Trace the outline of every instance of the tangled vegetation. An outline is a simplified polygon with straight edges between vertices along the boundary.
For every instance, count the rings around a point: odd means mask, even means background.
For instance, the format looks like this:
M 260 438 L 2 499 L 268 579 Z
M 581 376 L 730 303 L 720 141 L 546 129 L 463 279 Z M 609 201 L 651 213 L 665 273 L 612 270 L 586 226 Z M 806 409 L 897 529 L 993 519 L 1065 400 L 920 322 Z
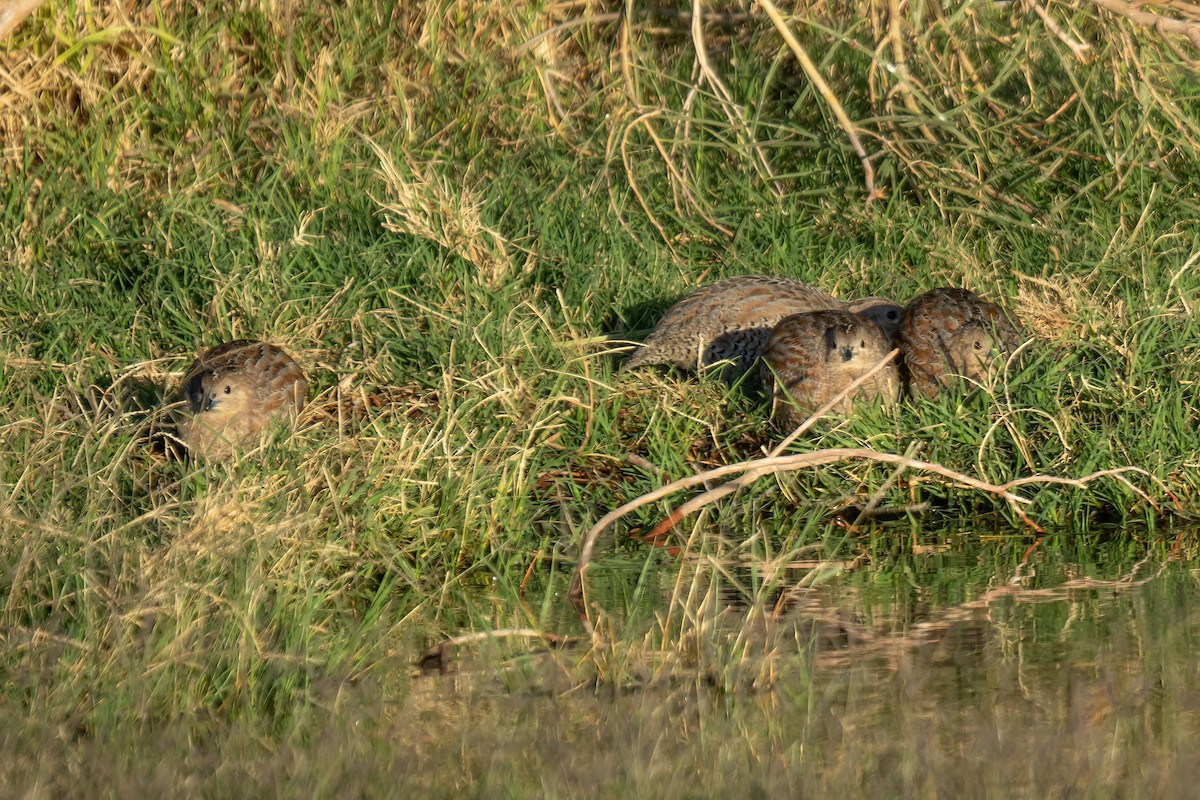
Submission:
M 935 285 L 965 286 L 1011 309 L 1034 338 L 996 387 L 818 423 L 790 445 L 793 458 L 823 450 L 873 453 L 745 482 L 721 504 L 671 516 L 688 495 L 635 508 L 600 545 L 607 565 L 649 565 L 588 607 L 598 630 L 619 639 L 623 619 L 646 619 L 644 586 L 667 586 L 674 610 L 704 594 L 673 587 L 674 563 L 637 539 L 675 522 L 671 543 L 717 564 L 838 565 L 829 575 L 897 568 L 872 537 L 906 538 L 948 524 L 976 533 L 1017 525 L 1016 543 L 998 561 L 1023 565 L 1037 530 L 1142 539 L 1200 513 L 1200 322 L 1200 94 L 1200 14 L 1186 3 L 895 0 L 701 3 L 675 9 L 632 3 L 460 0 L 345 3 L 50 0 L 11 31 L 0 49 L 0 154 L 4 281 L 0 297 L 0 712 L 13 753 L 60 734 L 101 742 L 135 725 L 201 742 L 232 725 L 251 740 L 303 738 L 348 682 L 379 681 L 383 695 L 425 647 L 463 630 L 526 628 L 576 635 L 582 630 L 565 596 L 585 535 L 609 512 L 674 480 L 766 455 L 784 438 L 764 401 L 739 387 L 650 370 L 619 372 L 619 354 L 685 292 L 704 281 L 747 272 L 796 276 L 844 297 L 875 293 L 905 300 Z M 260 338 L 284 346 L 306 369 L 311 387 L 306 413 L 252 456 L 227 464 L 170 459 L 152 445 L 165 403 L 196 352 L 233 338 Z M 659 621 L 663 649 L 682 643 L 699 617 L 683 612 Z M 595 651 L 582 667 L 606 680 L 620 659 Z M 871 522 L 863 506 L 902 508 L 897 522 Z M 783 577 L 749 590 L 761 606 Z M 25 761 L 26 775 L 65 781 Z

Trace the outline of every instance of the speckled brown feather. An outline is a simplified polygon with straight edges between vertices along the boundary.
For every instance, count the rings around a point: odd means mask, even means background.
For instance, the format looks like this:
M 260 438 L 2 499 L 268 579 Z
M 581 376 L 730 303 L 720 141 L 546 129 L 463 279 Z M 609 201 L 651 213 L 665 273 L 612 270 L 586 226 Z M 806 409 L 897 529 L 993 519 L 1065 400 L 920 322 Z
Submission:
M 260 438 L 267 425 L 277 416 L 299 412 L 304 406 L 307 382 L 302 370 L 283 349 L 268 343 L 249 340 L 239 340 L 220 345 L 202 354 L 192 366 L 183 382 L 180 398 L 189 404 L 189 413 L 179 422 L 180 436 L 191 451 L 210 457 L 226 457 L 236 447 L 245 447 Z
M 821 310 L 845 310 L 858 303 L 865 314 L 885 325 L 887 315 L 898 318 L 899 307 L 881 298 L 869 298 L 849 304 L 822 290 L 794 279 L 765 276 L 745 275 L 722 280 L 699 288 L 678 302 L 668 310 L 641 348 L 628 359 L 624 368 L 661 364 L 685 370 L 703 369 L 726 359 L 735 362 L 729 377 L 742 373 L 750 367 L 765 348 L 773 327 L 782 319 L 792 314 Z
M 786 424 L 794 426 L 845 389 L 849 384 L 878 364 L 891 351 L 891 345 L 881 329 L 870 321 L 846 311 L 817 311 L 788 316 L 776 326 L 763 353 L 764 385 L 769 386 L 773 378 L 775 404 Z M 851 413 L 855 403 L 871 397 L 879 397 L 888 404 L 897 398 L 900 383 L 896 364 L 889 364 L 835 406 L 834 411 Z
M 1011 354 L 1022 342 L 1022 334 L 1009 316 L 999 307 L 966 290 L 950 287 L 942 287 L 924 293 L 913 299 L 904 310 L 896 340 L 902 349 L 904 378 L 910 392 L 917 396 L 932 396 L 945 387 L 964 378 L 977 382 L 987 381 L 989 368 L 996 359 Z

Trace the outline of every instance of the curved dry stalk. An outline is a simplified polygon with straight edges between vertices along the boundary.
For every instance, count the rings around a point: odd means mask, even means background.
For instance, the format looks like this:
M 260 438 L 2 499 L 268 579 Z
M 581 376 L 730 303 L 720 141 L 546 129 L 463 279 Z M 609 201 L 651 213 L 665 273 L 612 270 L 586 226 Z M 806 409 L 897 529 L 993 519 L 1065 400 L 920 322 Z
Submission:
M 630 160 L 628 151 L 629 135 L 635 125 L 663 114 L 661 108 L 641 114 L 626 129 L 621 138 L 620 150 L 622 162 L 629 184 L 640 206 L 667 246 L 671 248 L 671 239 L 650 208 L 643 195 L 637 183 Z
M 901 24 L 901 12 L 899 0 L 888 0 L 888 33 L 881 47 L 890 42 L 893 55 L 893 65 L 896 82 L 888 94 L 888 100 L 895 93 L 899 93 L 906 108 L 915 118 L 920 118 L 921 110 L 911 92 L 910 86 L 912 79 L 907 67 Z M 938 141 L 933 132 L 925 122 L 919 122 L 917 128 L 929 143 L 934 143 Z
M 605 515 L 586 533 L 568 596 L 586 630 L 592 632 L 584 604 L 584 577 L 599 535 L 620 519 L 635 510 L 676 492 L 730 474 L 743 473 L 740 477 L 702 493 L 671 513 L 668 518 L 674 524 L 685 515 L 711 503 L 762 476 L 855 459 L 869 460 L 936 474 L 965 486 L 992 494 L 1006 501 L 1014 512 L 1037 533 L 1045 535 L 1045 530 L 1029 517 L 1021 506 L 1031 503 L 1030 499 L 1011 492 L 1016 487 L 1037 484 L 1052 484 L 1086 488 L 1090 482 L 1103 477 L 1112 477 L 1122 482 L 1157 509 L 1159 505 L 1122 475 L 1129 472 L 1147 475 L 1163 488 L 1179 507 L 1179 502 L 1163 483 L 1140 467 L 1125 467 L 1098 471 L 1079 478 L 1034 475 L 1000 484 L 990 483 L 935 463 L 863 448 L 831 448 L 798 455 L 769 457 L 731 464 L 680 479 L 628 502 Z
M 1083 488 L 1091 481 L 1103 477 L 1112 477 L 1125 485 L 1132 491 L 1148 503 L 1157 511 L 1161 511 L 1161 507 L 1143 490 L 1124 477 L 1124 473 L 1131 472 L 1146 476 L 1157 485 L 1172 500 L 1179 511 L 1183 510 L 1182 504 L 1161 479 L 1142 468 L 1130 466 L 1096 471 L 1084 477 L 1075 479 L 1047 476 L 1033 476 L 1011 480 L 1001 485 L 1006 488 L 1014 488 L 1025 485 L 1036 484 L 1055 484 Z
M 1087 59 L 1086 52 L 1090 49 L 1090 45 L 1077 41 L 1064 30 L 1057 23 L 1041 5 L 1037 0 L 1021 0 L 1024 4 L 1030 8 L 1041 18 L 1047 29 L 1057 37 L 1072 53 L 1080 63 L 1086 63 Z
M 897 466 L 883 483 L 871 494 L 866 505 L 861 508 L 850 527 L 853 531 L 866 519 L 876 515 L 885 495 L 900 477 L 907 471 L 907 467 L 902 464 Z M 907 458 L 912 458 L 921 447 L 921 443 L 913 441 L 909 445 L 903 455 Z M 919 504 L 911 504 L 905 507 L 908 513 L 912 513 L 923 506 L 927 509 L 930 504 L 927 502 Z
M 691 24 L 691 33 L 694 49 L 700 69 L 700 81 L 707 80 L 712 87 L 722 109 L 738 137 L 751 147 L 757 156 L 767 180 L 776 197 L 782 197 L 784 193 L 765 153 L 760 143 L 755 140 L 749 129 L 745 116 L 726 85 L 709 63 L 702 30 L 702 10 L 701 0 L 693 0 L 693 10 Z
M 864 448 L 831 448 L 803 454 L 756 459 L 723 466 L 680 479 L 628 502 L 605 515 L 585 534 L 569 595 L 586 628 L 590 631 L 583 602 L 583 580 L 599 536 L 618 520 L 635 510 L 676 492 L 728 475 L 746 473 L 745 483 L 766 474 L 790 471 L 848 460 L 859 459 L 902 465 L 908 468 L 937 474 L 968 487 L 994 494 L 1004 499 L 1023 520 L 1038 532 L 1045 532 L 1021 510 L 1020 506 L 1030 501 L 1003 488 L 937 464 Z M 728 493 L 723 485 L 701 495 L 709 503 Z
M 621 227 L 639 247 L 645 247 L 641 239 L 632 229 L 626 221 L 618 203 L 611 170 L 606 167 L 602 170 L 609 199 L 609 206 Z M 616 142 L 619 126 L 614 124 L 609 127 L 605 148 L 605 164 L 610 164 L 615 158 Z
M 531 638 L 540 639 L 547 644 L 557 648 L 563 648 L 580 642 L 578 638 L 543 632 L 530 628 L 510 628 L 464 634 L 446 639 L 424 651 L 414 662 L 422 671 L 431 671 L 436 668 L 439 672 L 446 673 L 449 662 L 449 649 L 474 642 L 504 638 Z
M 766 12 L 810 80 L 831 109 L 848 138 L 852 147 L 864 170 L 864 180 L 868 195 L 867 200 L 868 204 L 882 197 L 882 191 L 875 186 L 875 171 L 858 135 L 857 128 L 849 118 L 841 104 L 819 72 L 815 64 L 791 31 L 777 8 L 771 0 L 759 0 L 759 4 Z M 1093 2 L 1106 2 L 1110 0 L 1093 0 Z
M 554 43 L 554 37 L 561 33 L 580 27 L 605 24 L 622 20 L 624 12 L 607 12 L 605 13 L 593 13 L 565 20 L 546 29 L 528 39 L 512 50 L 512 58 L 518 58 L 536 49 L 547 40 L 551 40 L 551 47 Z
M 535 35 L 515 48 L 512 53 L 513 57 L 519 57 L 540 45 L 544 40 L 554 37 L 561 33 L 580 27 L 606 24 L 619 21 L 628 16 L 627 11 L 597 13 L 589 10 L 585 15 L 565 20 Z M 748 12 L 716 12 L 706 15 L 711 19 L 727 24 L 742 22 L 755 19 L 756 14 Z M 679 9 L 659 8 L 645 9 L 649 17 L 676 18 L 687 21 L 692 16 L 691 12 Z
M 0 11 L 0 40 L 7 38 L 30 14 L 43 4 L 46 0 L 9 0 Z
M 842 391 L 819 408 L 806 420 L 769 452 L 769 456 L 773 457 L 779 455 L 800 436 L 854 390 L 875 375 L 892 361 L 899 356 L 900 352 L 899 348 L 894 348 L 869 370 L 851 383 Z
M 688 91 L 680 108 L 680 112 L 676 121 L 675 134 L 671 149 L 673 156 L 684 142 L 690 141 L 693 121 L 691 114 L 695 101 L 699 93 L 700 68 L 698 62 L 693 62 L 689 83 Z M 689 173 L 688 163 L 684 159 L 681 163 L 681 169 L 685 178 Z
M 691 500 L 678 508 L 656 526 L 643 540 L 650 542 L 656 542 L 674 526 L 677 521 L 702 506 L 734 492 L 756 479 L 759 476 L 751 471 L 737 479 L 730 481 Z M 777 457 L 793 442 L 857 388 L 889 364 L 900 352 L 898 348 L 890 352 L 869 370 L 846 387 L 814 412 L 799 426 L 768 454 L 769 458 Z
M 674 247 L 664 228 L 650 210 L 633 173 L 628 150 L 630 133 L 639 123 L 643 126 L 662 158 L 671 177 L 669 184 L 676 197 L 676 207 L 678 211 L 677 193 L 681 186 L 685 196 L 705 220 L 727 235 L 732 235 L 730 229 L 717 223 L 692 195 L 686 180 L 680 175 L 651 123 L 653 119 L 664 114 L 665 110 L 661 108 L 647 110 L 639 97 L 630 62 L 630 23 L 629 6 L 617 15 L 620 21 L 619 44 L 620 70 L 625 86 L 625 93 L 633 108 L 634 119 L 620 132 L 620 151 L 622 163 L 629 184 L 637 201 L 669 249 L 674 253 Z M 605 174 L 611 204 L 623 227 L 636 241 L 640 241 L 620 215 L 615 198 L 610 174 L 606 167 Z M 613 125 L 610 132 L 606 149 L 606 162 L 612 160 L 613 143 L 615 132 L 619 126 Z
M 1176 289 L 1176 283 L 1183 275 L 1194 267 L 1200 260 L 1200 250 L 1191 255 L 1172 277 L 1168 285 L 1166 292 L 1168 298 L 1173 290 L 1178 293 L 1185 312 L 1189 315 L 1193 314 L 1193 310 L 1182 290 Z
M 630 126 L 642 123 L 660 155 L 668 171 L 673 179 L 672 186 L 682 192 L 685 199 L 713 228 L 730 237 L 734 236 L 734 231 L 730 228 L 719 223 L 698 200 L 691 190 L 686 178 L 672 160 L 671 153 L 667 151 L 660 138 L 649 123 L 652 116 L 657 116 L 662 111 L 655 111 L 643 115 L 634 121 Z M 677 201 L 675 210 L 679 211 L 679 206 Z
M 899 455 L 883 453 L 866 448 L 835 448 L 816 451 L 812 453 L 761 459 L 739 478 L 707 491 L 689 501 L 672 513 L 671 517 L 682 517 L 681 510 L 694 511 L 728 494 L 727 487 L 741 488 L 761 476 L 845 460 L 859 458 L 900 465 L 904 467 L 933 472 L 973 488 L 994 494 L 1008 501 L 1013 510 L 1024 518 L 1020 505 L 1031 502 L 1026 498 L 1011 493 L 1002 485 L 993 484 L 956 471 L 935 463 L 918 460 Z M 1040 528 L 1027 519 L 1032 527 L 1042 532 Z
M 983 465 L 986 449 L 996 432 L 1002 425 L 1007 428 L 1014 444 L 1030 469 L 1034 469 L 1032 454 L 1028 452 L 1028 446 L 1016 430 L 1010 419 L 1021 413 L 1027 413 L 1044 418 L 1053 426 L 1063 447 L 1064 457 L 1070 453 L 1070 446 L 1067 436 L 1060 423 L 1049 413 L 1032 407 L 1017 409 L 1013 407 L 1006 383 L 1005 396 L 1008 407 L 989 427 L 982 438 L 976 456 L 976 463 L 980 473 L 984 472 Z
M 1176 33 L 1181 34 L 1188 38 L 1194 46 L 1200 47 L 1200 24 L 1195 21 L 1179 20 L 1140 10 L 1140 3 L 1128 3 L 1123 0 L 1090 0 L 1093 4 L 1113 13 L 1123 16 L 1140 25 L 1153 28 L 1162 33 Z

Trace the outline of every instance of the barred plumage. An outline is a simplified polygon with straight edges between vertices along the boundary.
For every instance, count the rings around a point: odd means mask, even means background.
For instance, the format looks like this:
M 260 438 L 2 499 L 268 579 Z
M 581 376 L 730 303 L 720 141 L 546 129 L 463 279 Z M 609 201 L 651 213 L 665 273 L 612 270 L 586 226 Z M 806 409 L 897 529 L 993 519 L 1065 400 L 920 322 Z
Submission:
M 888 339 L 878 326 L 858 315 L 845 311 L 818 311 L 792 315 L 779 322 L 771 335 L 762 357 L 765 386 L 774 380 L 774 402 L 785 423 L 794 426 L 800 424 L 806 416 L 829 401 L 880 362 L 892 348 Z M 835 406 L 834 411 L 851 413 L 856 402 L 879 396 L 885 404 L 895 402 L 900 384 L 896 364 L 889 363 Z
M 679 301 L 668 310 L 641 348 L 626 361 L 625 368 L 662 364 L 685 370 L 701 370 L 726 359 L 733 361 L 733 368 L 725 373 L 727 377 L 735 377 L 751 367 L 766 347 L 772 328 L 785 317 L 802 312 L 829 310 L 856 312 L 877 323 L 890 335 L 899 321 L 900 307 L 887 299 L 871 297 L 847 303 L 822 290 L 794 279 L 765 276 L 745 275 L 723 280 L 701 287 Z
M 1019 329 L 1001 308 L 966 290 L 950 287 L 942 287 L 924 293 L 913 299 L 904 310 L 897 336 L 903 355 L 903 373 L 910 393 L 916 396 L 932 396 L 942 389 L 965 379 L 975 383 L 988 382 L 1001 358 L 1009 355 L 1019 346 L 1023 338 Z
M 179 437 L 193 453 L 210 458 L 225 458 L 232 454 L 233 450 L 251 445 L 260 438 L 270 422 L 277 417 L 298 412 L 304 407 L 307 382 L 302 370 L 283 349 L 267 343 L 249 340 L 236 340 L 208 350 L 194 363 L 184 379 L 179 398 L 188 405 L 178 422 Z

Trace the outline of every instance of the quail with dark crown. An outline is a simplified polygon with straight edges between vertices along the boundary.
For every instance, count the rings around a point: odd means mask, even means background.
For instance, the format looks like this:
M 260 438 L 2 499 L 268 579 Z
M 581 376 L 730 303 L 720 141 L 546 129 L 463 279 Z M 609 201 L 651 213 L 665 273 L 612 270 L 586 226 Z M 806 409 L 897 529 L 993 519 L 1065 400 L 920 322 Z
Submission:
M 298 413 L 303 408 L 308 384 L 302 369 L 282 348 L 265 342 L 250 340 L 237 340 L 220 345 L 205 352 L 196 360 L 184 378 L 179 399 L 186 405 L 178 419 L 178 436 L 192 453 L 211 459 L 229 458 L 236 449 L 249 447 L 258 441 L 277 418 Z
M 897 334 L 897 342 L 902 351 L 904 380 L 911 394 L 920 397 L 932 397 L 942 390 L 965 381 L 976 384 L 987 383 L 994 375 L 999 363 L 1017 349 L 1023 338 L 1019 328 L 1000 306 L 985 300 L 967 290 L 951 287 L 942 287 L 925 292 L 915 298 L 905 307 Z
M 774 405 L 786 425 L 797 426 L 809 414 L 833 399 L 853 382 L 879 364 L 892 349 L 889 339 L 879 327 L 861 316 L 844 310 L 806 312 L 789 316 L 776 324 L 762 355 L 763 382 L 766 387 L 774 383 Z M 893 362 L 885 366 L 835 405 L 833 411 L 851 414 L 856 404 L 876 397 L 886 404 L 892 404 L 898 396 L 900 384 L 898 370 Z
M 886 298 L 868 297 L 848 302 L 840 300 L 827 292 L 795 279 L 754 275 L 744 275 L 721 280 L 701 287 L 679 301 L 669 309 L 639 350 L 626 361 L 625 369 L 651 365 L 666 365 L 685 370 L 702 370 L 725 360 L 733 363 L 723 374 L 728 378 L 736 378 L 750 369 L 766 347 L 773 328 L 784 318 L 797 313 L 826 310 L 857 313 L 879 325 L 887 339 L 899 323 L 901 307 Z

